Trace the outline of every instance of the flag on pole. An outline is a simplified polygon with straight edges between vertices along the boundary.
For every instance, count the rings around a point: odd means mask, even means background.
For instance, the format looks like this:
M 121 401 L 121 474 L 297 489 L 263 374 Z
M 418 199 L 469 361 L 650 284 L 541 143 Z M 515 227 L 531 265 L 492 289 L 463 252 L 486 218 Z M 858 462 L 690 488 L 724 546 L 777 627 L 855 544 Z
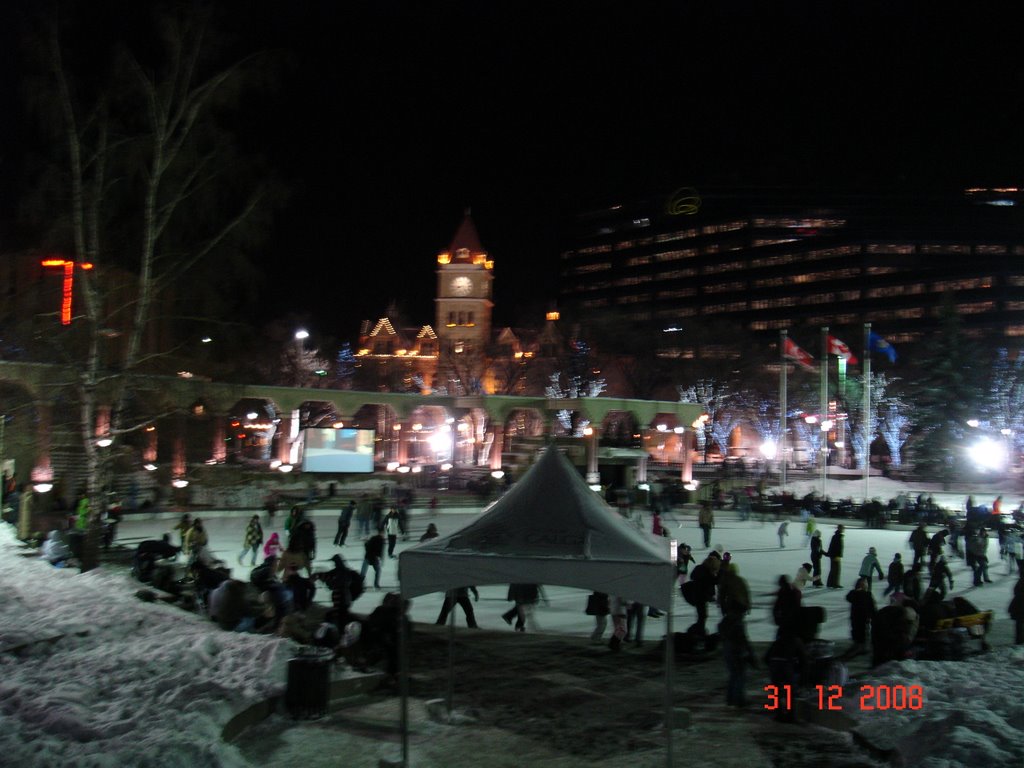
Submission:
M 807 352 L 796 344 L 787 336 L 784 343 L 783 354 L 785 358 L 793 360 L 799 365 L 805 369 L 810 371 L 814 371 L 813 362 L 813 357 Z
M 895 348 L 883 338 L 874 332 L 869 332 L 869 352 L 877 352 L 886 356 L 891 363 L 896 363 L 897 355 Z
M 827 353 L 836 355 L 845 359 L 850 364 L 856 364 L 859 362 L 846 344 L 832 335 L 827 335 Z

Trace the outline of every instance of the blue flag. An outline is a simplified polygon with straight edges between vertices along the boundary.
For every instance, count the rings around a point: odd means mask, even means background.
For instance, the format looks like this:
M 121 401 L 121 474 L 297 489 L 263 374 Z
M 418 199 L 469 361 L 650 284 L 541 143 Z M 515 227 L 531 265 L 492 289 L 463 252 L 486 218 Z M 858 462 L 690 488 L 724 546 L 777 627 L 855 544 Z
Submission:
M 874 332 L 869 332 L 869 351 L 881 353 L 887 357 L 891 363 L 895 363 L 897 356 L 895 348 L 883 338 Z

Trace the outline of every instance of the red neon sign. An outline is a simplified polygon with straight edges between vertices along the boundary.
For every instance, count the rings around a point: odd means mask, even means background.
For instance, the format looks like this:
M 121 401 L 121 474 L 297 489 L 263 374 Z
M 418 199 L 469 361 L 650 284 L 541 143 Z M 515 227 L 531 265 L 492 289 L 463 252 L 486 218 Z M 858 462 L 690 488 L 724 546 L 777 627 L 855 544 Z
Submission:
M 64 277 L 62 293 L 61 316 L 61 325 L 67 325 L 71 324 L 72 310 L 73 280 L 73 272 L 76 265 L 74 261 L 61 258 L 50 258 L 42 260 L 41 265 L 45 267 L 63 267 Z M 93 264 L 84 262 L 77 265 L 80 269 L 89 270 L 93 269 Z

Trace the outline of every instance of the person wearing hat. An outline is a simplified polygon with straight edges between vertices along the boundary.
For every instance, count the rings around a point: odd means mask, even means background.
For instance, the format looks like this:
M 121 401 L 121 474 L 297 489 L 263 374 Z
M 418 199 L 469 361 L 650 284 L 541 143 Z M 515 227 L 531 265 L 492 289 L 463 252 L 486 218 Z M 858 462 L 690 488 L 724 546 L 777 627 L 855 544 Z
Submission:
M 683 598 L 697 609 L 697 621 L 688 631 L 693 630 L 696 634 L 706 635 L 706 623 L 708 616 L 708 603 L 715 601 L 719 572 L 722 566 L 722 558 L 716 551 L 712 551 L 705 560 L 694 568 L 690 579 L 683 587 Z
M 883 597 L 887 596 L 891 593 L 899 592 L 902 588 L 905 570 L 900 553 L 896 553 L 888 568 L 887 581 L 888 585 L 886 589 L 883 593 Z
M 689 564 L 697 564 L 692 554 L 690 545 L 686 543 L 681 543 L 677 548 L 677 565 L 678 581 L 681 587 L 686 582 L 689 571 Z
M 816 529 L 812 534 L 810 548 L 810 555 L 812 566 L 813 584 L 816 588 L 823 586 L 821 578 L 821 564 L 823 553 L 821 531 Z
M 859 572 L 859 578 L 866 580 L 868 592 L 872 587 L 872 576 L 876 570 L 880 579 L 885 575 L 880 566 L 875 547 L 870 547 L 867 555 L 863 558 Z
M 331 570 L 315 574 L 313 579 L 318 579 L 331 590 L 332 611 L 324 618 L 342 630 L 350 619 L 350 612 L 353 602 L 360 597 L 364 590 L 363 578 L 360 573 L 348 567 L 343 558 L 340 554 L 335 554 L 330 559 L 335 564 Z
M 834 589 L 841 588 L 841 568 L 844 549 L 844 526 L 840 524 L 831 539 L 826 554 L 830 560 L 830 568 L 827 580 L 827 587 Z
M 855 589 L 849 592 L 846 599 L 851 604 L 850 611 L 851 637 L 854 645 L 843 655 L 846 659 L 865 652 L 869 626 L 874 616 L 876 609 L 875 603 L 871 593 L 870 581 L 861 576 L 857 582 Z

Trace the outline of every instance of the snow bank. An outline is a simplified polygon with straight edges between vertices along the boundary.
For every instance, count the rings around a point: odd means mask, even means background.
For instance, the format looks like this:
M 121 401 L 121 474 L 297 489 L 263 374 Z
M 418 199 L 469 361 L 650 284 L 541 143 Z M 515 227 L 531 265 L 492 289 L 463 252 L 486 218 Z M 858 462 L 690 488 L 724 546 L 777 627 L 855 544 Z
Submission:
M 9 526 L 0 526 L 0 645 L 27 641 L 30 645 L 18 653 L 0 653 L 0 752 L 3 764 L 23 766 L 71 765 L 96 768 L 131 765 L 143 768 L 248 766 L 235 747 L 220 742 L 221 727 L 240 709 L 281 692 L 293 643 L 272 637 L 221 632 L 205 619 L 162 604 L 140 602 L 134 595 L 138 585 L 127 576 L 98 570 L 85 574 L 53 568 L 41 560 L 25 557 Z

